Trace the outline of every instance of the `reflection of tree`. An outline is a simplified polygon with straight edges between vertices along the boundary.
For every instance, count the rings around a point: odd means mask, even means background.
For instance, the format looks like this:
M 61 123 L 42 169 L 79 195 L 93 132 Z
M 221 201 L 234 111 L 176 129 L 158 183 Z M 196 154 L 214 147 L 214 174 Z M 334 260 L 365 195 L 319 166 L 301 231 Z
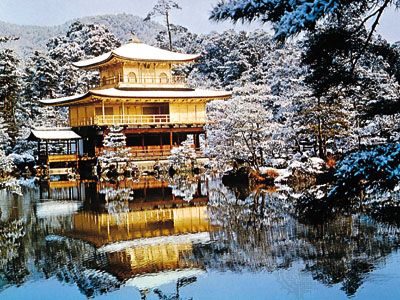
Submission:
M 0 281 L 3 276 L 5 282 L 16 284 L 21 284 L 24 280 L 28 273 L 24 265 L 23 254 L 23 248 L 22 239 L 25 235 L 24 225 L 22 220 L 14 220 L 12 221 L 1 221 L 0 224 Z
M 41 267 L 46 278 L 55 276 L 60 281 L 69 284 L 75 284 L 84 295 L 91 297 L 115 290 L 121 285 L 117 278 L 101 270 L 101 267 L 107 263 L 105 256 L 97 254 L 93 247 L 83 242 L 76 240 L 58 237 L 54 237 L 47 241 L 45 250 L 42 254 L 44 257 L 41 263 Z
M 313 279 L 304 272 L 301 272 L 300 268 L 295 271 L 291 270 L 287 270 L 281 269 L 274 272 L 278 282 L 283 289 L 284 289 L 290 294 L 294 295 L 296 299 L 303 299 L 306 294 L 310 293 L 313 289 L 313 285 L 312 283 Z
M 327 285 L 340 284 L 347 295 L 354 295 L 365 280 L 369 273 L 388 255 L 399 247 L 400 238 L 398 237 L 399 229 L 382 225 L 362 216 L 339 216 L 319 226 L 301 224 L 293 217 L 290 203 L 288 199 L 275 194 L 260 190 L 252 193 L 246 200 L 232 199 L 233 193 L 228 193 L 223 197 L 219 192 L 212 196 L 216 199 L 210 199 L 209 215 L 213 223 L 219 226 L 219 231 L 212 234 L 214 242 L 206 247 L 196 247 L 193 254 L 203 259 L 207 267 L 224 271 L 228 270 L 241 272 L 246 269 L 253 272 L 262 270 L 275 271 L 292 267 L 295 261 L 303 266 L 305 272 L 309 273 L 313 278 Z M 283 272 L 280 274 L 289 274 L 292 272 Z M 288 288 L 290 293 L 294 290 Z
M 314 246 L 314 251 L 311 255 L 303 257 L 306 262 L 306 271 L 310 272 L 314 278 L 328 285 L 342 283 L 342 288 L 349 296 L 354 295 L 365 280 L 369 273 L 375 269 L 377 264 L 379 263 L 394 250 L 398 249 L 399 238 L 398 234 L 400 230 L 387 227 L 359 216 L 351 217 L 339 217 L 322 226 L 311 227 L 307 228 L 307 232 L 303 232 L 297 237 Z
M 182 299 L 180 296 L 180 288 L 193 283 L 197 281 L 197 278 L 195 277 L 190 277 L 188 278 L 182 278 L 177 281 L 176 286 L 176 292 L 172 294 L 167 295 L 163 293 L 160 289 L 154 289 L 154 293 L 157 295 L 160 300 L 178 300 Z
M 189 201 L 193 200 L 194 195 L 198 192 L 199 188 L 199 177 L 190 173 L 177 173 L 171 178 L 169 178 L 169 185 L 172 189 L 172 194 L 177 197 L 181 197 L 185 201 Z
M 129 188 L 122 187 L 118 184 L 114 187 L 109 187 L 101 189 L 99 194 L 103 194 L 106 203 L 105 206 L 106 209 L 109 214 L 115 216 L 118 224 L 122 223 L 124 218 L 129 211 L 129 202 L 134 199 L 133 190 Z

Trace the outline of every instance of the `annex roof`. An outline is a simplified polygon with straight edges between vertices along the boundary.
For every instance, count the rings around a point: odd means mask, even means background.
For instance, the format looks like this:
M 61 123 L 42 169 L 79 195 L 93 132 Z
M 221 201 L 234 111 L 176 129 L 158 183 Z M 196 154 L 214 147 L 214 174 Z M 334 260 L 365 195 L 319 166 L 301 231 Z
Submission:
M 31 130 L 31 132 L 28 138 L 28 140 L 34 140 L 32 141 L 43 140 L 74 140 L 81 139 L 81 137 L 69 128 L 58 128 L 54 127 L 56 128 L 41 128 Z
M 233 93 L 226 91 L 219 91 L 195 89 L 195 90 L 187 89 L 189 90 L 133 90 L 110 88 L 109 89 L 95 90 L 91 90 L 85 94 L 79 94 L 74 96 L 55 99 L 42 100 L 38 101 L 45 105 L 66 106 L 71 105 L 77 102 L 85 100 L 86 101 L 91 101 L 95 97 L 114 98 L 137 99 L 163 99 L 167 102 L 171 99 L 225 99 L 231 97 Z
M 192 61 L 196 59 L 201 55 L 197 54 L 185 54 L 166 50 L 155 47 L 138 42 L 131 42 L 109 52 L 94 58 L 88 59 L 73 63 L 73 65 L 79 68 L 89 68 L 98 66 L 107 62 L 114 58 L 118 58 L 126 60 L 134 61 L 147 62 L 172 62 L 170 63 L 188 62 Z

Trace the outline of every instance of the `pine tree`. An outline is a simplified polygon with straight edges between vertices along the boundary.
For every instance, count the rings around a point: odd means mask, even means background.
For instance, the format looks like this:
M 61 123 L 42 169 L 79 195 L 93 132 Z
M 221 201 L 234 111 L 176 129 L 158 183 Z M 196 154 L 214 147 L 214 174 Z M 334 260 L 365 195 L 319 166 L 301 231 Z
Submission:
M 0 109 L 1 115 L 4 119 L 7 124 L 8 133 L 11 138 L 13 143 L 15 142 L 15 138 L 17 133 L 17 129 L 15 115 L 15 111 L 17 106 L 18 98 L 20 90 L 20 74 L 18 70 L 19 60 L 13 50 L 6 48 L 2 48 L 4 49 L 0 49 Z M 0 37 L 0 43 L 4 43 L 10 40 L 16 38 L 4 37 Z
M 172 0 L 158 0 L 158 1 L 151 11 L 149 12 L 147 16 L 144 20 L 147 21 L 154 17 L 154 16 L 159 15 L 160 15 L 166 18 L 165 19 L 167 29 L 169 45 L 169 50 L 172 50 L 172 39 L 170 22 L 169 17 L 170 19 L 170 11 L 174 9 L 181 9 L 181 8 L 178 4 L 178 3 Z
M 85 24 L 78 21 L 71 24 L 65 36 L 64 35 L 53 38 L 47 43 L 48 53 L 51 59 L 57 62 L 59 66 L 57 69 L 58 83 L 57 92 L 59 96 L 68 96 L 85 92 L 89 89 L 99 84 L 99 77 L 97 71 L 84 72 L 79 70 L 72 66 L 73 62 L 98 56 L 119 47 L 120 43 L 117 39 L 105 26 L 96 24 Z
M 55 61 L 43 53 L 36 51 L 26 64 L 24 79 L 25 85 L 23 95 L 25 99 L 24 103 L 22 104 L 29 112 L 31 118 L 36 117 L 41 118 L 40 114 L 41 107 L 37 100 L 56 98 L 57 94 L 58 79 L 57 72 L 59 66 L 56 61 Z

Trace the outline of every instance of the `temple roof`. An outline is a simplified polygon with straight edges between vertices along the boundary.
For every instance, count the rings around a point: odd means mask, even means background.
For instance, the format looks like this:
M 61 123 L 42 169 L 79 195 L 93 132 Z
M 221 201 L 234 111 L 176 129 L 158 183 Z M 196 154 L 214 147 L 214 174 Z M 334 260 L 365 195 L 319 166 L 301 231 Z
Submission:
M 39 140 L 74 140 L 81 139 L 81 137 L 69 128 L 59 128 L 55 127 L 53 128 L 43 128 L 31 130 L 31 132 L 28 138 L 28 140 L 36 141 Z
M 138 42 L 131 42 L 109 52 L 94 58 L 88 59 L 73 63 L 74 66 L 81 68 L 90 68 L 98 66 L 107 62 L 114 58 L 117 58 L 125 60 L 145 62 L 169 62 L 173 63 L 188 62 L 192 61 L 196 59 L 201 55 L 197 54 L 186 54 L 165 50 L 155 47 Z
M 68 106 L 80 101 L 91 101 L 93 97 L 117 98 L 140 99 L 164 99 L 166 103 L 171 99 L 221 99 L 225 99 L 231 97 L 232 93 L 225 91 L 199 90 L 201 89 L 189 90 L 129 90 L 119 89 L 113 88 L 97 90 L 91 90 L 84 94 L 80 94 L 68 97 L 44 100 L 39 100 L 42 104 L 60 106 Z
M 124 285 L 129 286 L 135 287 L 140 290 L 149 290 L 170 283 L 176 282 L 180 279 L 185 278 L 196 277 L 204 274 L 206 272 L 202 269 L 190 268 L 191 269 L 175 270 L 166 271 L 162 272 L 145 274 L 131 278 Z
M 101 253 L 122 251 L 128 248 L 141 247 L 151 245 L 172 244 L 176 245 L 177 244 L 191 243 L 195 244 L 202 243 L 208 243 L 210 240 L 210 232 L 198 232 L 196 233 L 188 233 L 179 235 L 163 236 L 144 238 L 135 239 L 126 241 L 122 241 L 109 244 L 100 247 L 98 250 Z

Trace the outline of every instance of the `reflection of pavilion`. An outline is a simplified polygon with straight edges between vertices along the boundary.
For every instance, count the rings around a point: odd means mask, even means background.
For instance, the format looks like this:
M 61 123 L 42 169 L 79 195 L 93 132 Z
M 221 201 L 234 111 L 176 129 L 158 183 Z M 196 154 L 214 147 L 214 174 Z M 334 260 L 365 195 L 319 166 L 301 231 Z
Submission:
M 84 197 L 84 191 L 81 186 L 81 181 L 74 180 L 70 181 L 44 181 L 40 182 L 39 195 L 40 199 L 64 200 L 72 200 L 81 201 Z
M 210 238 L 209 232 L 213 230 L 207 215 L 207 198 L 198 193 L 190 203 L 178 197 L 173 196 L 166 183 L 146 182 L 137 183 L 131 182 L 125 182 L 119 185 L 120 188 L 130 188 L 135 190 L 135 200 L 129 203 L 129 211 L 116 215 L 105 212 L 81 211 L 72 216 L 71 227 L 60 231 L 61 235 L 89 243 L 95 247 L 97 253 L 107 258 L 107 263 L 100 268 L 127 285 L 135 287 L 142 291 L 151 290 L 161 285 L 174 282 L 188 284 L 195 281 L 195 276 L 204 272 L 204 267 L 199 261 L 193 258 L 193 244 L 208 242 Z
M 105 245 L 134 239 L 149 238 L 203 232 L 207 232 L 211 230 L 211 226 L 207 217 L 206 210 L 206 206 L 189 206 L 189 207 L 154 209 L 148 209 L 141 211 L 132 211 L 124 214 L 124 222 L 122 223 L 117 220 L 116 216 L 105 213 L 79 212 L 73 216 L 73 228 L 62 233 L 67 236 L 84 240 L 99 248 Z

